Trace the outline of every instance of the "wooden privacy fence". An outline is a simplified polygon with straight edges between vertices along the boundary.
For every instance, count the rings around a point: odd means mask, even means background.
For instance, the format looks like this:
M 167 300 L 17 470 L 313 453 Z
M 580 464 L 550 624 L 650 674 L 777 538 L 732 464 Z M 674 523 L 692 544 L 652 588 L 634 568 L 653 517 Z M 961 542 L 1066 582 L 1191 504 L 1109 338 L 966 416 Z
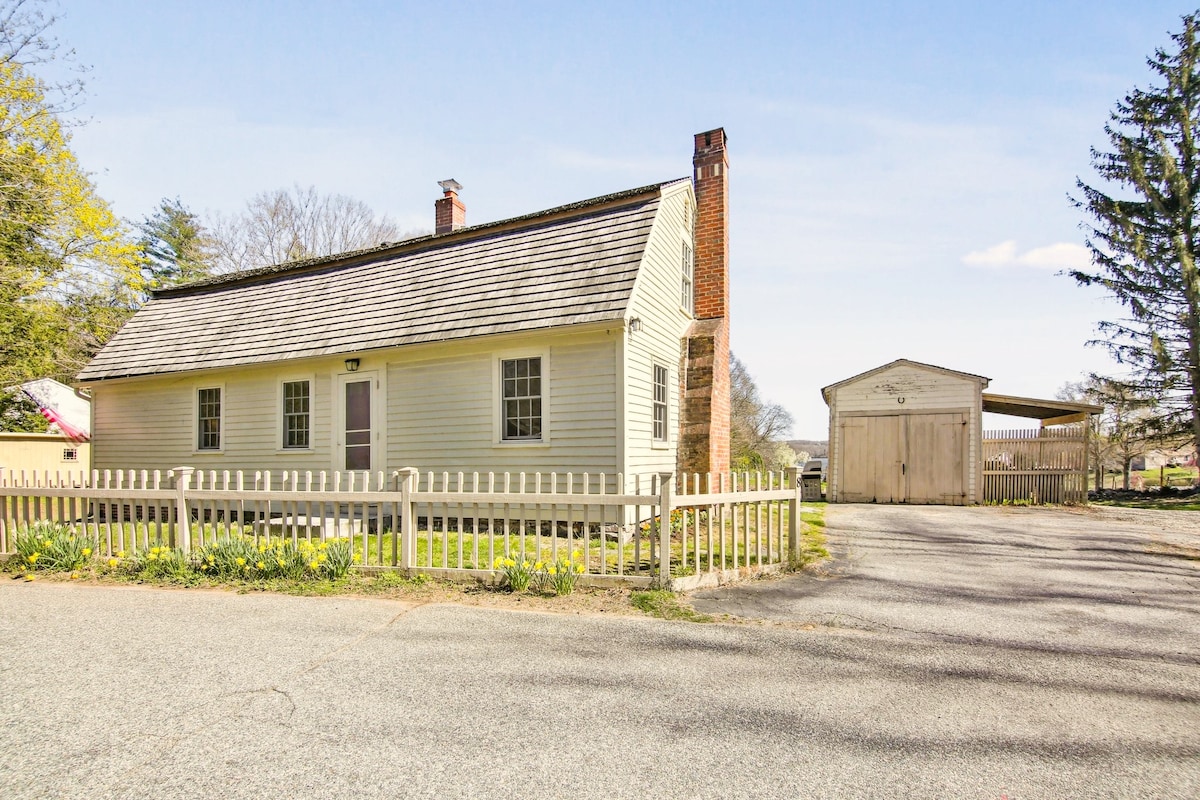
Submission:
M 182 466 L 166 472 L 139 470 L 37 473 L 0 469 L 0 553 L 14 553 L 14 536 L 21 527 L 44 519 L 62 522 L 93 541 L 96 552 L 105 557 L 165 544 L 185 552 L 232 536 L 300 540 L 349 539 L 359 564 L 460 578 L 491 578 L 498 557 L 551 561 L 570 558 L 584 563 L 588 582 L 624 581 L 686 588 L 729 579 L 744 572 L 777 568 L 799 549 L 799 472 L 687 476 L 678 481 L 669 473 L 636 476 L 560 473 L 422 473 L 408 468 L 391 473 L 205 472 Z
M 984 503 L 1015 502 L 1077 504 L 1087 503 L 1088 477 L 1087 442 L 1088 429 L 1085 422 L 1030 430 L 1009 430 L 984 432 L 982 444 L 984 463 Z

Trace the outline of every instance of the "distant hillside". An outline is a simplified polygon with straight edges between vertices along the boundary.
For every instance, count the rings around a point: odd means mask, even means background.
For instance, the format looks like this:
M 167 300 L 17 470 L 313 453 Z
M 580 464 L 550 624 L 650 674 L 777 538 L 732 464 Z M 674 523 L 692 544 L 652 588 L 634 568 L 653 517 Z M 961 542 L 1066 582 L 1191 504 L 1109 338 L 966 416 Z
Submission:
M 824 440 L 790 440 L 786 443 L 798 452 L 808 452 L 810 458 L 819 458 L 828 457 L 828 442 Z

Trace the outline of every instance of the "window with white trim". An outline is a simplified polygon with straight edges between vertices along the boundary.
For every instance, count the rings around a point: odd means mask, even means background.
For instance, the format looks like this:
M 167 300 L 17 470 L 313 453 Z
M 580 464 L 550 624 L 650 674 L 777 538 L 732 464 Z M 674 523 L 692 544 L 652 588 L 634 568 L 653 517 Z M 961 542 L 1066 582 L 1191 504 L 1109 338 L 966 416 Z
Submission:
M 285 381 L 282 386 L 282 418 L 283 422 L 282 443 L 284 449 L 307 449 L 310 445 L 311 415 L 311 385 L 309 380 Z
M 668 419 L 668 372 L 667 368 L 658 364 L 653 364 L 653 425 L 652 432 L 654 442 L 666 442 L 668 438 L 668 429 L 667 425 Z
M 537 441 L 542 439 L 542 357 L 524 357 L 525 358 L 502 359 L 501 364 L 501 413 L 502 439 L 506 441 Z
M 221 417 L 222 390 L 218 387 L 202 388 L 198 390 L 197 403 L 198 436 L 197 445 L 197 450 L 219 450 L 221 446 Z
M 688 242 L 683 242 L 682 247 L 681 272 L 682 276 L 681 297 L 681 306 L 689 315 L 694 315 L 694 287 L 693 283 L 694 271 L 694 263 L 692 247 Z

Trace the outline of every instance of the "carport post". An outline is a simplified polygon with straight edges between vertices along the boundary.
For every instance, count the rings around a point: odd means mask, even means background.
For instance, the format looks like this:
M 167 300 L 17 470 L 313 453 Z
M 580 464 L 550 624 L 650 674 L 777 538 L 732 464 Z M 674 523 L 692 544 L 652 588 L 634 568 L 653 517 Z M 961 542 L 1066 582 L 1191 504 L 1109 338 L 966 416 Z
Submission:
M 401 498 L 399 511 L 401 524 L 400 528 L 401 542 L 401 567 L 409 571 L 414 565 L 416 560 L 416 521 L 414 517 L 415 504 L 411 498 L 417 487 L 418 469 L 409 467 L 398 470 L 396 474 L 399 478 L 399 486 Z
M 194 468 L 186 466 L 181 466 L 174 469 L 176 476 L 176 529 L 175 540 L 172 544 L 180 548 L 185 555 L 190 553 L 190 511 L 187 504 L 187 493 Z
M 795 564 L 799 559 L 801 522 L 800 520 L 802 496 L 801 467 L 793 466 L 786 469 L 789 478 L 794 492 L 788 502 L 788 563 Z

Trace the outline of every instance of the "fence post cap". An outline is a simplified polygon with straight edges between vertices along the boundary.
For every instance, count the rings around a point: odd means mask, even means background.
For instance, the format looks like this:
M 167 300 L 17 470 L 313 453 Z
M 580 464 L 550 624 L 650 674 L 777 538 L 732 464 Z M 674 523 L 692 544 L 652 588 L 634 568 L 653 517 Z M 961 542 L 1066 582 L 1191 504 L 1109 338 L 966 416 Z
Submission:
M 420 474 L 418 468 L 408 467 L 404 467 L 395 471 L 395 475 L 403 475 L 408 476 Z
M 180 466 L 172 469 L 172 471 L 179 475 L 190 475 L 195 472 L 195 468 L 188 466 Z

